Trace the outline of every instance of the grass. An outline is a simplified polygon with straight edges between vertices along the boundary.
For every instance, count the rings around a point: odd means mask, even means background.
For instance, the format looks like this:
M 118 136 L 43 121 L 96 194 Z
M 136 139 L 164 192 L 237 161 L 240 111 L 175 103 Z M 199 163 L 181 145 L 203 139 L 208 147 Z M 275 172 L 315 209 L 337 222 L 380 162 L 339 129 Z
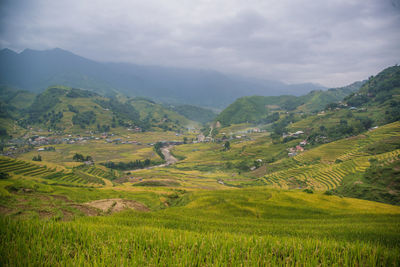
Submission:
M 217 191 L 198 191 L 187 196 L 187 205 L 146 213 L 127 211 L 109 216 L 91 217 L 81 217 L 71 221 L 64 222 L 51 220 L 12 220 L 2 217 L 0 221 L 0 254 L 5 265 L 21 264 L 26 265 L 81 265 L 89 262 L 94 265 L 108 266 L 121 265 L 165 266 L 188 265 L 301 265 L 308 266 L 329 265 L 352 266 L 356 265 L 371 266 L 397 266 L 400 262 L 400 221 L 400 208 L 367 201 L 304 193 L 253 188 L 248 189 Z

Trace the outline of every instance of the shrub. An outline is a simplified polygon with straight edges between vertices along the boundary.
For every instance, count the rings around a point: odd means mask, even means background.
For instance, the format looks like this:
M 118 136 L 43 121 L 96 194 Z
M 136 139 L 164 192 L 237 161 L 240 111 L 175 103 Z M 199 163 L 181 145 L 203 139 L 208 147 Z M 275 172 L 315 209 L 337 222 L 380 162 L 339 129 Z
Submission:
M 309 194 L 313 194 L 313 190 L 308 188 L 304 189 L 303 192 L 305 192 Z

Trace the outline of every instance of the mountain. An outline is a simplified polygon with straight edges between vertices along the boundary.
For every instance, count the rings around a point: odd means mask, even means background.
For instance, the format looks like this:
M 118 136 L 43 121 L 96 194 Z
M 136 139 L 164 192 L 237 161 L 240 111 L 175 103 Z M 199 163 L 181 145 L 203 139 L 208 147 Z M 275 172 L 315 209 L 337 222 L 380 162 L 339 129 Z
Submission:
M 4 104 L 0 107 L 9 113 L 2 114 L 5 119 L 12 119 L 17 122 L 20 127 L 28 128 L 32 127 L 42 129 L 49 129 L 70 132 L 97 131 L 104 132 L 121 130 L 124 128 L 133 128 L 138 127 L 144 130 L 169 130 L 178 131 L 188 126 L 196 124 L 183 116 L 152 101 L 144 99 L 128 98 L 123 101 L 113 98 L 104 97 L 92 91 L 84 90 L 62 86 L 55 86 L 48 89 L 25 102 L 25 108 L 20 108 L 13 106 Z M 10 92 L 0 94 L 0 103 L 4 103 L 5 99 L 10 98 L 9 95 L 22 95 L 21 90 L 14 93 Z
M 212 121 L 217 115 L 215 112 L 209 109 L 191 105 L 171 105 L 169 108 L 180 114 L 185 117 L 191 120 L 201 122 L 199 123 L 204 123 Z
M 389 106 L 389 109 L 400 105 L 400 66 L 396 66 L 391 67 L 387 68 L 379 73 L 375 77 L 371 76 L 365 84 L 357 91 L 345 98 L 345 101 L 348 105 L 356 107 L 362 107 L 381 106 L 379 107 Z
M 339 88 L 333 88 L 325 91 L 319 90 L 312 91 L 305 95 L 297 97 L 288 95 L 276 96 L 248 96 L 239 98 L 220 113 L 215 120 L 219 121 L 224 125 L 247 122 L 259 123 L 260 122 L 272 122 L 278 119 L 280 116 L 273 116 L 273 113 L 280 112 L 294 111 L 308 113 L 316 112 L 324 109 L 327 104 L 343 100 L 343 98 L 356 91 L 365 83 L 363 82 L 356 82 L 351 85 Z
M 114 95 L 116 91 L 129 96 L 140 96 L 149 97 L 163 102 L 189 104 L 214 107 L 225 107 L 239 97 L 250 95 L 261 95 L 265 96 L 286 94 L 301 95 L 310 91 L 325 88 L 314 84 L 298 84 L 290 85 L 277 81 L 272 81 L 248 78 L 225 74 L 210 70 L 188 69 L 154 66 L 147 66 L 123 63 L 101 63 L 84 58 L 67 51 L 58 48 L 52 50 L 38 51 L 27 49 L 19 54 L 9 49 L 0 50 L 0 84 L 12 86 L 29 91 L 38 92 L 45 88 L 59 84 L 77 88 L 90 89 L 102 94 Z
M 400 120 L 400 66 L 394 66 L 385 69 L 375 76 L 371 76 L 363 85 L 360 89 L 352 93 L 341 101 L 341 103 L 332 103 L 326 106 L 325 110 L 319 114 L 309 116 L 302 118 L 295 116 L 290 120 L 291 124 L 287 124 L 288 131 L 293 132 L 300 130 L 305 132 L 315 140 L 323 137 L 323 141 L 326 142 L 362 133 L 372 127 L 388 124 Z

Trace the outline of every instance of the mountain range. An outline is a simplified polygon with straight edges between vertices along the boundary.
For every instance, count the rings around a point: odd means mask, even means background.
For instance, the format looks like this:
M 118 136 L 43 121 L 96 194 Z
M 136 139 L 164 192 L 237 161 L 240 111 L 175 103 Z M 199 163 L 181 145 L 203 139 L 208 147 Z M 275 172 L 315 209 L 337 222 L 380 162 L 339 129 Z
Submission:
M 151 66 L 123 63 L 106 63 L 93 61 L 64 50 L 58 48 L 50 50 L 40 51 L 26 49 L 19 54 L 9 49 L 0 50 L 0 84 L 34 92 L 41 92 L 50 86 L 62 85 L 95 91 L 104 95 L 113 95 L 120 93 L 129 96 L 139 96 L 148 97 L 166 103 L 174 104 L 178 103 L 221 108 L 225 107 L 240 97 L 250 95 L 273 96 L 285 94 L 300 96 L 313 90 L 325 89 L 324 87 L 310 83 L 289 85 L 282 82 L 242 77 L 235 75 L 225 74 L 212 70 L 186 69 L 170 67 Z

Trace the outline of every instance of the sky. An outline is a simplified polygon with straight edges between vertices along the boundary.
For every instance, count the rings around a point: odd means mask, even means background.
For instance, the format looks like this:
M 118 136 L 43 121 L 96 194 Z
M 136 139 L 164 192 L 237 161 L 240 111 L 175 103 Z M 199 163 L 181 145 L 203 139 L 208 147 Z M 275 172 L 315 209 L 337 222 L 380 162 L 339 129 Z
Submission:
M 138 64 L 207 69 L 250 77 L 294 83 L 312 82 L 329 87 L 343 86 L 376 74 L 386 67 L 400 63 L 400 0 L 245 0 L 40 0 L 30 1 L 16 0 L 0 0 L 0 48 L 9 48 L 18 52 L 26 48 L 44 50 L 58 47 L 93 60 L 111 62 L 128 62 Z

